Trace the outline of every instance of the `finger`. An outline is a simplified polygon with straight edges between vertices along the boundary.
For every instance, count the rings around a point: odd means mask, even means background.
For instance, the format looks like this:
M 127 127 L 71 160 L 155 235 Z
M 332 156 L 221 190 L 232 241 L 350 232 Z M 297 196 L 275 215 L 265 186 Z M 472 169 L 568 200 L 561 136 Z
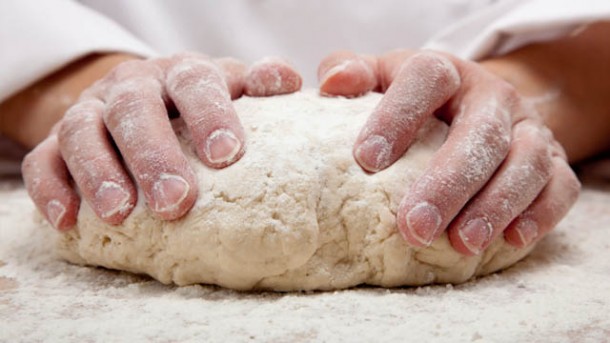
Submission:
M 563 158 L 557 156 L 552 159 L 553 168 L 552 166 L 553 174 L 548 184 L 528 209 L 515 219 L 504 232 L 504 237 L 507 242 L 512 245 L 519 248 L 527 246 L 540 239 L 547 233 L 553 229 L 568 212 L 577 199 L 581 186 L 575 174 Z
M 191 58 L 182 58 L 168 68 L 166 82 L 168 95 L 173 101 L 191 133 L 197 154 L 206 165 L 215 168 L 222 168 L 235 162 L 244 154 L 245 133 L 230 99 L 226 82 L 219 68 L 208 60 Z
M 354 147 L 354 157 L 362 168 L 370 172 L 377 172 L 386 168 L 402 156 L 415 137 L 417 132 L 427 119 L 457 91 L 460 85 L 460 77 L 453 63 L 447 58 L 439 54 L 426 52 L 418 54 L 408 59 L 359 134 Z
M 245 76 L 247 69 L 246 65 L 240 61 L 234 58 L 222 58 L 218 59 L 214 59 L 214 63 L 219 66 L 223 74 L 228 88 L 231 95 L 231 99 L 237 99 L 243 94 L 245 82 Z
M 83 197 L 95 212 L 99 218 L 111 224 L 120 224 L 131 212 L 137 200 L 137 195 L 134 185 L 122 165 L 110 141 L 102 119 L 104 105 L 99 99 L 91 99 L 86 101 L 82 101 L 70 108 L 64 117 L 58 135 L 58 139 L 61 153 L 71 174 L 79 188 Z
M 400 49 L 398 50 L 394 50 L 380 56 L 377 63 L 378 73 L 377 75 L 379 87 L 382 92 L 386 91 L 399 74 L 400 71 L 405 61 L 417 53 L 416 51 L 405 49 Z
M 338 51 L 331 54 L 322 60 L 318 69 L 318 76 L 320 91 L 322 95 L 333 95 L 350 97 L 362 95 L 377 88 L 378 84 L 377 65 L 376 57 L 360 55 L 349 51 Z
M 244 93 L 250 96 L 269 96 L 293 93 L 301 89 L 302 83 L 301 75 L 284 59 L 271 57 L 263 59 L 253 64 L 249 69 L 246 75 Z
M 501 234 L 514 218 L 525 210 L 535 199 L 549 180 L 551 173 L 551 166 L 550 141 L 548 136 L 536 125 L 530 120 L 524 120 L 515 125 L 513 132 L 513 138 L 510 151 L 506 159 L 483 189 L 475 196 L 453 221 L 448 229 L 449 238 L 455 250 L 466 255 L 477 255 L 485 249 L 497 235 Z
M 318 70 L 318 77 L 321 93 L 324 95 L 336 95 L 350 97 L 358 96 L 373 90 L 378 90 L 384 93 L 396 77 L 400 68 L 407 59 L 415 54 L 415 51 L 401 49 L 389 52 L 379 57 L 367 55 L 359 55 L 349 51 L 337 51 L 324 58 L 320 64 Z
M 196 178 L 182 151 L 169 121 L 162 95 L 163 90 L 161 81 L 164 76 L 161 69 L 147 62 L 134 61 L 123 63 L 113 72 L 112 87 L 104 98 L 106 108 L 103 118 L 105 123 L 135 180 L 142 190 L 153 213 L 161 219 L 169 220 L 178 218 L 185 214 L 193 205 L 197 196 Z M 120 75 L 130 75 L 126 78 L 121 78 Z
M 33 200 L 38 209 L 51 224 L 57 229 L 61 231 L 67 231 L 75 225 L 77 217 L 80 201 L 79 197 L 70 184 L 70 177 L 66 166 L 60 154 L 56 135 L 52 135 L 47 138 L 25 157 L 22 164 L 22 173 L 26 187 L 30 196 Z
M 420 179 L 415 182 L 399 206 L 397 217 L 399 229 L 408 242 L 416 246 L 427 246 L 442 233 L 447 226 L 468 201 L 486 184 L 508 153 L 511 133 L 511 115 L 517 99 L 511 88 L 501 88 L 501 86 L 480 84 L 481 89 L 493 89 L 493 94 L 477 93 L 470 93 L 462 99 L 462 104 L 467 104 L 453 122 L 450 133 L 446 141 L 436 153 Z

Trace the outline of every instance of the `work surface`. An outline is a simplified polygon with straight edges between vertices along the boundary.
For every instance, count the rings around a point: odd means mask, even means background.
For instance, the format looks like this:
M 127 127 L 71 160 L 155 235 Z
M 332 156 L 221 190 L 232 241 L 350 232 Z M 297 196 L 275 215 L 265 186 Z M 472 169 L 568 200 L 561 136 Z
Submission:
M 19 181 L 0 181 L 0 342 L 37 341 L 111 342 L 120 341 L 203 341 L 207 342 L 260 341 L 296 342 L 317 341 L 396 341 L 555 342 L 610 342 L 610 188 L 607 183 L 587 183 L 578 202 L 567 218 L 524 260 L 506 271 L 464 284 L 397 289 L 360 288 L 343 291 L 314 293 L 241 293 L 208 286 L 177 287 L 164 285 L 148 278 L 109 270 L 74 266 L 59 260 L 52 254 L 52 231 L 33 220 L 34 208 Z

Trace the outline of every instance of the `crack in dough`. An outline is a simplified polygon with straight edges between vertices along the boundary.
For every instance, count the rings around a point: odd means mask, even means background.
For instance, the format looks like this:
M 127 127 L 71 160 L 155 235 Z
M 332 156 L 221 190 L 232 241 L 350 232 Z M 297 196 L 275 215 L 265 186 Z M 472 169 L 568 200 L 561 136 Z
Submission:
M 531 249 L 518 250 L 505 244 L 501 236 L 480 256 L 465 257 L 452 250 L 445 234 L 426 249 L 408 247 L 396 230 L 395 215 L 399 202 L 411 183 L 421 175 L 432 155 L 441 145 L 447 134 L 446 124 L 431 118 L 410 150 L 391 167 L 376 174 L 366 174 L 353 160 L 352 147 L 358 132 L 381 97 L 375 93 L 354 99 L 320 97 L 313 89 L 294 94 L 265 98 L 241 98 L 234 103 L 246 130 L 248 151 L 236 164 L 221 170 L 210 169 L 199 162 L 190 144 L 190 139 L 183 122 L 176 118 L 173 123 L 186 154 L 198 176 L 200 197 L 192 210 L 182 219 L 166 222 L 155 219 L 146 207 L 140 191 L 139 201 L 131 215 L 119 226 L 105 225 L 83 201 L 76 229 L 59 235 L 58 251 L 70 262 L 148 274 L 162 282 L 181 285 L 208 283 L 241 290 L 264 289 L 283 291 L 339 289 L 364 284 L 391 287 L 432 283 L 459 283 L 509 266 L 525 256 Z

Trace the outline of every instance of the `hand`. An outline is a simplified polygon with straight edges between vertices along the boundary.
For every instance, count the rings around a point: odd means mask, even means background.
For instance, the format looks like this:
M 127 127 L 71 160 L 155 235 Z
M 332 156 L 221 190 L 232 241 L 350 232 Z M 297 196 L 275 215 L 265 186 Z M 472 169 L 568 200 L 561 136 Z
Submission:
M 503 233 L 507 242 L 517 247 L 526 246 L 539 239 L 556 225 L 575 201 L 581 185 L 567 163 L 563 150 L 540 120 L 534 108 L 522 99 L 513 87 L 478 64 L 437 52 L 396 51 L 381 57 L 363 56 L 348 52 L 339 52 L 331 55 L 322 62 L 319 69 L 320 87 L 322 94 L 356 96 L 372 90 L 379 90 L 386 93 L 363 128 L 354 145 L 354 157 L 362 168 L 373 173 L 387 168 L 403 155 L 426 120 L 433 115 L 450 124 L 450 130 L 446 141 L 432 159 L 422 177 L 413 184 L 397 210 L 397 224 L 400 232 L 409 244 L 420 247 L 428 246 L 446 230 L 454 250 L 466 255 L 479 255 L 495 237 Z
M 175 109 L 184 120 L 190 132 L 199 158 L 209 167 L 222 168 L 236 162 L 244 153 L 244 131 L 230 101 L 244 94 L 255 96 L 264 96 L 294 92 L 301 88 L 301 78 L 293 68 L 279 59 L 265 59 L 246 70 L 245 65 L 233 59 L 213 60 L 197 54 L 182 54 L 167 58 L 128 61 L 120 64 L 104 77 L 85 90 L 48 137 L 26 156 L 21 170 L 30 195 L 39 209 L 53 226 L 60 230 L 67 230 L 75 224 L 81 199 L 71 184 L 71 178 L 76 183 L 82 196 L 101 219 L 110 224 L 119 224 L 129 215 L 137 200 L 136 183 L 141 188 L 151 212 L 162 219 L 171 220 L 183 216 L 193 205 L 197 196 L 196 178 L 183 153 L 171 126 L 168 113 Z

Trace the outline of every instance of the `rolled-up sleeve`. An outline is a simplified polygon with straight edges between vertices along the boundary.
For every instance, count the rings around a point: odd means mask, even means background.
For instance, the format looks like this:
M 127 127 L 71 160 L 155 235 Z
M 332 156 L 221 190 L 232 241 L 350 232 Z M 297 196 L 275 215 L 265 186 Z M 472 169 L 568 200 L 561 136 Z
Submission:
M 605 20 L 610 20 L 610 0 L 582 0 L 578 1 L 570 0 L 505 0 L 500 1 L 480 12 L 476 13 L 449 27 L 427 43 L 424 48 L 449 52 L 462 58 L 476 60 L 505 54 L 529 44 L 547 41 L 577 33 L 587 25 L 593 22 Z
M 122 52 L 145 56 L 155 55 L 155 51 L 113 21 L 74 1 L 66 0 L 7 0 L 0 2 L 0 101 L 1 101 L 48 74 L 83 56 L 98 52 Z

